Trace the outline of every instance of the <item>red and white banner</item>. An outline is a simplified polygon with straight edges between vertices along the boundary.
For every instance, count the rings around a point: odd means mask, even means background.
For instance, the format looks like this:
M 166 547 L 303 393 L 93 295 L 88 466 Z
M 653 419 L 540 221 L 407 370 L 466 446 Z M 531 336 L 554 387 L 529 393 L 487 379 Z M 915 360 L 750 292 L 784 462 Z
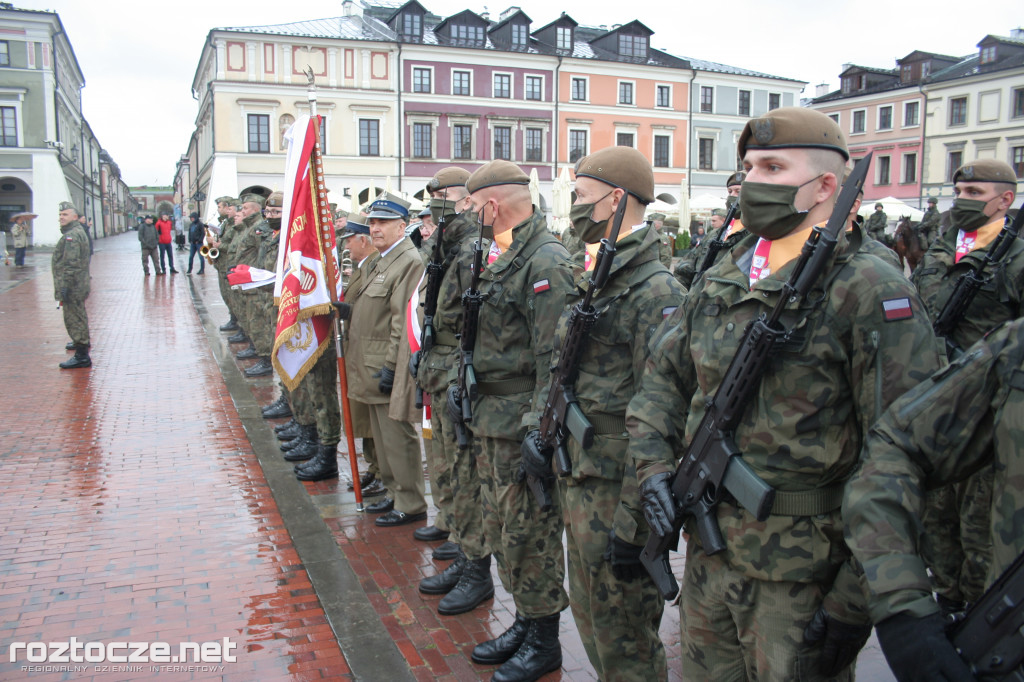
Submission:
M 331 319 L 328 314 L 332 308 L 326 269 L 326 258 L 333 258 L 334 232 L 332 225 L 321 225 L 322 205 L 328 198 L 317 191 L 312 156 L 315 139 L 313 119 L 302 115 L 285 134 L 288 145 L 283 206 L 283 216 L 274 292 L 275 301 L 279 307 L 272 362 L 279 375 L 289 390 L 294 390 L 330 343 Z
M 422 327 L 419 314 L 420 304 L 420 300 L 419 291 L 426 276 L 426 272 L 424 272 L 415 288 L 407 305 L 406 314 L 406 324 L 405 324 L 407 340 L 413 354 L 421 349 Z
M 258 268 L 254 268 L 244 264 L 239 264 L 234 267 L 228 272 L 227 277 L 228 282 L 231 288 L 238 290 L 247 290 L 260 287 L 274 285 L 276 278 L 276 273 Z

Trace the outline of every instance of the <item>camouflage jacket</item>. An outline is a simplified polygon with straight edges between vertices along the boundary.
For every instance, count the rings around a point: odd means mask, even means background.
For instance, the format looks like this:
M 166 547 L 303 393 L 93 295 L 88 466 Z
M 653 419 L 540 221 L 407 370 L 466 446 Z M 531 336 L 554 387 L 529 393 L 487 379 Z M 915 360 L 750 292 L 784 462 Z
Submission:
M 255 266 L 259 250 L 261 235 L 271 231 L 265 219 L 261 214 L 257 213 L 245 218 L 238 227 L 240 231 L 232 241 L 232 249 L 233 263 Z
M 258 250 L 252 266 L 272 272 L 276 271 L 280 237 L 280 232 L 274 232 L 266 222 L 255 228 L 258 241 Z M 274 284 L 258 287 L 242 291 L 241 293 L 255 295 L 262 299 L 266 297 L 273 298 Z
M 659 262 L 660 239 L 655 229 L 645 227 L 618 241 L 608 282 L 592 301 L 600 315 L 587 335 L 574 388 L 581 408 L 595 426 L 594 444 L 584 451 L 571 436 L 567 444 L 572 466 L 572 477 L 577 480 L 593 477 L 622 482 L 620 506 L 614 517 L 616 536 L 634 544 L 645 544 L 648 530 L 639 507 L 635 466 L 627 456 L 628 436 L 625 431 L 625 414 L 630 397 L 636 392 L 648 354 L 648 344 L 656 329 L 681 304 L 686 291 Z M 559 322 L 556 341 L 560 350 L 567 330 L 571 309 L 585 294 L 591 273 L 583 272 L 581 262 L 577 264 L 577 289 L 567 296 L 567 308 Z M 560 360 L 556 352 L 554 364 Z
M 509 248 L 492 263 L 485 266 L 480 278 L 480 292 L 485 297 L 480 313 L 474 355 L 474 367 L 478 381 L 478 397 L 473 407 L 472 430 L 476 436 L 521 440 L 529 428 L 536 428 L 549 380 L 550 367 L 555 341 L 555 329 L 565 302 L 565 296 L 573 289 L 571 264 L 565 249 L 548 230 L 543 214 L 535 209 L 531 217 L 513 229 L 513 240 Z
M 69 226 L 60 228 L 61 235 L 54 248 L 51 261 L 55 300 L 62 301 L 61 291 L 66 288 L 68 291 L 67 302 L 83 302 L 90 294 L 90 276 L 89 272 L 90 258 L 88 236 L 77 222 Z
M 220 245 L 218 249 L 218 258 L 213 260 L 214 265 L 218 271 L 225 272 L 236 263 L 232 261 L 229 263 L 233 240 L 239 233 L 241 226 L 235 226 L 233 219 L 225 217 L 221 219 L 220 226 L 221 233 L 219 237 Z
M 689 288 L 692 284 L 697 272 L 705 260 L 713 242 L 718 241 L 726 228 L 723 226 L 709 235 L 705 235 L 704 239 L 681 258 L 674 271 L 675 276 L 683 286 Z M 743 236 L 748 233 L 744 230 L 739 230 L 728 237 L 723 248 L 717 254 L 714 261 L 717 262 L 741 240 Z
M 888 224 L 888 219 L 886 214 L 882 211 L 875 211 L 870 214 L 865 223 L 864 228 L 869 235 L 884 244 L 888 243 L 888 236 L 886 232 Z
M 469 211 L 453 217 L 451 223 L 445 226 L 442 246 L 444 253 L 443 273 L 438 295 L 437 307 L 434 319 L 434 347 L 422 355 L 416 380 L 421 389 L 429 393 L 439 393 L 445 391 L 454 378 L 452 371 L 458 357 L 458 341 L 456 335 L 461 333 L 463 317 L 462 295 L 470 286 L 472 275 L 473 249 L 480 232 L 476 212 Z M 485 238 L 482 245 L 484 263 L 490 242 Z M 433 246 L 433 239 L 440 232 L 436 230 L 429 241 Z
M 869 435 L 860 469 L 850 478 L 843 504 L 847 541 L 864 570 L 869 590 L 870 613 L 875 623 L 904 610 L 919 618 L 938 611 L 920 552 L 920 517 L 924 504 L 924 491 L 960 480 L 995 461 L 990 527 L 993 544 L 992 562 L 985 582 L 988 587 L 1024 549 L 1024 456 L 1024 319 L 1001 326 L 969 349 L 967 353 L 895 402 L 876 424 Z
M 779 492 L 803 498 L 818 490 L 823 499 L 812 506 L 831 510 L 812 515 L 784 515 L 778 507 L 763 523 L 738 506 L 723 500 L 715 510 L 728 549 L 721 555 L 732 568 L 758 580 L 814 582 L 833 587 L 829 609 L 847 623 L 867 618 L 860 606 L 863 600 L 843 539 L 839 502 L 842 487 L 858 460 L 864 434 L 889 403 L 941 366 L 940 349 L 912 285 L 890 266 L 859 249 L 859 234 L 841 234 L 830 269 L 806 300 L 790 305 L 779 322 L 794 333 L 772 356 L 753 401 L 735 432 L 735 443 L 754 472 Z M 750 290 L 748 274 L 757 237 L 749 233 L 731 252 L 708 271 L 677 312 L 668 318 L 652 349 L 640 386 L 627 411 L 631 455 L 636 461 L 640 482 L 655 473 L 673 471 L 739 346 L 748 323 L 773 308 L 795 264 L 786 264 Z
M 1000 263 L 987 267 L 984 273 L 988 280 L 977 293 L 970 307 L 952 334 L 954 343 L 965 349 L 977 342 L 984 334 L 1002 322 L 1020 317 L 1024 313 L 1021 303 L 1024 292 L 1024 242 L 1018 239 Z M 959 229 L 952 227 L 930 247 L 913 273 L 911 280 L 916 285 L 932 321 L 938 316 L 955 288 L 960 277 L 980 264 L 984 259 L 987 247 L 970 252 L 955 264 L 956 241 Z

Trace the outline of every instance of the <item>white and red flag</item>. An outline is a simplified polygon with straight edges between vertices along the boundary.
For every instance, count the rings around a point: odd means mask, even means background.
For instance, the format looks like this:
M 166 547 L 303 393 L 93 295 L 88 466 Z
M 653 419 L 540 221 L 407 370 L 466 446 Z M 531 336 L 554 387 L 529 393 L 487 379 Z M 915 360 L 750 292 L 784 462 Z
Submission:
M 321 216 L 331 214 L 321 210 L 327 201 L 326 192 L 318 192 L 312 154 L 315 141 L 315 133 L 311 116 L 301 116 L 284 135 L 288 143 L 283 204 L 283 216 L 274 292 L 275 301 L 279 307 L 272 362 L 288 390 L 294 390 L 331 342 L 331 301 L 327 273 L 327 258 L 333 258 L 334 242 L 333 225 L 321 225 Z

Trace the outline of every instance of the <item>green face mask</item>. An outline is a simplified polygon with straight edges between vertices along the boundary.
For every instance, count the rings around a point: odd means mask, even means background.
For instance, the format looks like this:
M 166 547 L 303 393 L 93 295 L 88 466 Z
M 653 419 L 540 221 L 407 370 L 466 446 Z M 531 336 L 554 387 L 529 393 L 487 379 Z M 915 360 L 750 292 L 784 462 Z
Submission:
M 801 211 L 795 207 L 794 202 L 799 189 L 821 177 L 821 174 L 798 186 L 745 181 L 739 200 L 744 227 L 750 232 L 768 240 L 778 239 L 792 232 L 805 218 L 810 209 Z
M 989 202 L 985 201 L 956 198 L 950 210 L 952 224 L 959 229 L 966 231 L 972 231 L 990 222 L 990 217 L 984 212 Z
M 449 220 L 456 214 L 455 206 L 456 201 L 443 199 L 431 198 L 429 203 L 429 207 L 432 219 L 435 225 L 439 225 L 442 219 Z
M 583 242 L 591 244 L 599 242 L 604 236 L 610 217 L 599 221 L 593 221 L 592 214 L 595 206 L 615 190 L 611 190 L 595 202 L 582 204 L 574 204 L 571 208 L 569 216 L 574 229 L 579 237 Z
M 735 196 L 728 196 L 726 199 L 726 207 L 727 211 L 731 209 L 735 205 L 739 202 L 739 197 Z M 734 219 L 739 218 L 740 212 L 739 207 L 734 215 Z

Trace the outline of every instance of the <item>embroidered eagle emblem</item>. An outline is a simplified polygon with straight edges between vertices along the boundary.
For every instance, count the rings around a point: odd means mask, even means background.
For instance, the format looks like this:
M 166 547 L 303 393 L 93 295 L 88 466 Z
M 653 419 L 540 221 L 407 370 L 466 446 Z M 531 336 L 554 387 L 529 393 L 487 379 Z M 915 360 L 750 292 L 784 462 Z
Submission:
M 774 136 L 774 122 L 770 119 L 757 119 L 752 122 L 753 126 L 753 133 L 756 140 L 761 144 L 766 144 L 772 140 Z

